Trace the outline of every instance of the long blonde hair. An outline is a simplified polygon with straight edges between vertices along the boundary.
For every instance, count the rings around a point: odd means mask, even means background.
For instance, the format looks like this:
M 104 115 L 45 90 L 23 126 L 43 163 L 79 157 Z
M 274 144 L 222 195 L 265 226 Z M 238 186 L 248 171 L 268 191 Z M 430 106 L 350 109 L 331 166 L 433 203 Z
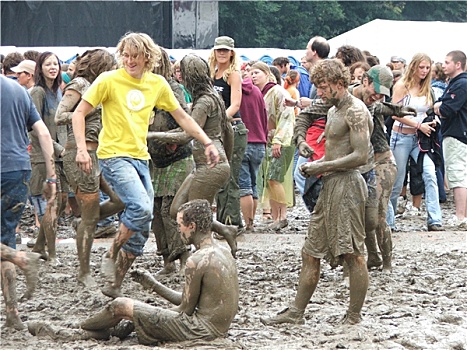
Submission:
M 405 87 L 409 90 L 416 86 L 417 82 L 414 78 L 419 66 L 422 61 L 426 61 L 430 66 L 429 72 L 425 78 L 420 81 L 420 96 L 426 96 L 427 104 L 431 106 L 434 102 L 431 93 L 432 64 L 431 58 L 427 54 L 421 53 L 416 53 L 413 57 L 410 63 L 404 73 L 401 79 Z
M 240 73 L 240 63 L 235 50 L 230 50 L 233 54 L 230 58 L 230 64 L 228 68 L 224 71 L 222 76 L 223 80 L 227 82 L 231 73 L 235 71 L 239 71 Z M 217 69 L 217 62 L 214 49 L 212 49 L 210 55 L 208 59 L 208 62 L 211 74 L 211 78 L 214 80 Z

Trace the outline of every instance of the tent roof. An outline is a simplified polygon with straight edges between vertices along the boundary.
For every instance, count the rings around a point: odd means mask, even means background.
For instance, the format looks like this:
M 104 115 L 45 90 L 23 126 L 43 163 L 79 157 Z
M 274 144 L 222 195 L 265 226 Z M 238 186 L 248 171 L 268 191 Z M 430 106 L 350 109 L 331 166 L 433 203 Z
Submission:
M 305 50 L 293 50 L 269 48 L 236 48 L 235 50 L 241 59 L 242 61 L 259 60 L 263 57 L 267 56 L 271 57 L 271 62 L 275 58 L 280 56 L 289 58 L 293 64 L 299 63 L 301 58 L 305 55 Z M 75 58 L 77 54 L 81 54 L 91 47 L 64 46 L 60 47 L 26 47 L 2 46 L 0 49 L 0 53 L 5 55 L 11 52 L 17 51 L 22 53 L 32 49 L 40 52 L 47 51 L 55 52 L 61 61 L 70 63 L 69 62 Z M 179 60 L 189 53 L 194 53 L 207 60 L 211 50 L 209 49 L 166 49 L 171 59 Z M 116 52 L 116 47 L 99 47 L 106 49 L 112 53 Z
M 428 54 L 433 61 L 438 62 L 443 62 L 447 53 L 454 50 L 460 50 L 467 54 L 467 41 L 463 39 L 467 30 L 467 23 L 440 22 L 438 21 L 398 21 L 376 19 L 333 38 L 328 41 L 331 47 L 330 56 L 333 56 L 338 48 L 343 45 L 351 45 L 357 47 L 362 50 L 367 50 L 373 55 L 377 56 L 383 65 L 390 61 L 391 56 L 398 56 L 403 58 L 409 63 L 414 54 L 421 52 Z

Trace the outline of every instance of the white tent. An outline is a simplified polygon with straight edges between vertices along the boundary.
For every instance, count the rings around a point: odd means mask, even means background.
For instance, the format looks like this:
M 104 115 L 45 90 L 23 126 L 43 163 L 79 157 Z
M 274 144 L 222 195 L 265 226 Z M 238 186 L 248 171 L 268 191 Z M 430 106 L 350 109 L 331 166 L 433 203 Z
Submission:
M 459 23 L 434 21 L 430 22 L 426 21 L 397 21 L 376 19 L 333 38 L 328 41 L 331 47 L 331 51 L 330 56 L 333 56 L 338 48 L 343 45 L 351 45 L 357 47 L 362 50 L 368 50 L 373 55 L 377 56 L 383 65 L 389 62 L 391 57 L 396 55 L 405 59 L 409 63 L 414 54 L 421 52 L 428 54 L 434 62 L 443 62 L 447 53 L 454 50 L 460 50 L 467 54 L 467 42 L 464 37 L 467 32 L 467 23 Z
M 305 50 L 293 50 L 269 48 L 235 48 L 236 51 L 243 61 L 256 60 L 272 61 L 274 58 L 282 56 L 292 58 L 297 61 L 294 63 L 299 63 L 301 58 L 305 55 Z M 65 46 L 59 47 L 27 47 L 5 46 L 0 46 L 0 53 L 5 55 L 11 52 L 17 51 L 21 53 L 32 49 L 40 52 L 49 51 L 53 52 L 64 62 L 73 59 L 77 54 L 81 54 L 92 47 Z M 186 55 L 190 53 L 194 53 L 207 60 L 211 50 L 209 49 L 166 49 L 171 58 L 178 60 L 182 59 Z M 106 49 L 112 53 L 116 52 L 116 47 L 100 47 Z

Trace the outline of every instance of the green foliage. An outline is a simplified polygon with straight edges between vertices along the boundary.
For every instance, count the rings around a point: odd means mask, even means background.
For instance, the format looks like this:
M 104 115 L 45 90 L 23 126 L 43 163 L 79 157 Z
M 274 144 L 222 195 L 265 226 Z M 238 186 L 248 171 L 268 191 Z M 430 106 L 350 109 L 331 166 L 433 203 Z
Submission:
M 238 47 L 271 47 L 289 49 L 304 49 L 309 39 L 314 36 L 319 35 L 329 39 L 375 19 L 439 21 L 462 22 L 467 21 L 467 2 L 423 1 L 269 1 L 262 0 L 258 1 L 219 1 L 219 35 L 228 35 L 234 38 Z

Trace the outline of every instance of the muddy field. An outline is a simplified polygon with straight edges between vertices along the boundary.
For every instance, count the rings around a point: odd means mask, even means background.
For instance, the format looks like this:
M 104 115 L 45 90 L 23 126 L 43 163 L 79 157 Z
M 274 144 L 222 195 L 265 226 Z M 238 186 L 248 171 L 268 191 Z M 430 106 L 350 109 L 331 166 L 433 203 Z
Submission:
M 308 215 L 303 205 L 289 211 L 289 227 L 280 234 L 265 233 L 259 225 L 257 233 L 239 236 L 238 266 L 240 289 L 240 308 L 226 339 L 209 342 L 194 342 L 175 344 L 160 344 L 165 349 L 195 348 L 200 349 L 461 349 L 467 349 L 467 288 L 466 231 L 426 232 L 425 217 L 405 217 L 398 220 L 399 231 L 393 234 L 394 254 L 392 274 L 386 275 L 377 270 L 370 271 L 370 285 L 363 311 L 363 322 L 355 326 L 341 326 L 336 324 L 344 315 L 348 301 L 348 289 L 343 281 L 341 268 L 332 270 L 323 262 L 320 283 L 305 313 L 306 324 L 302 326 L 263 326 L 258 318 L 281 311 L 294 296 L 301 264 L 300 251 L 305 236 Z M 41 261 L 40 280 L 34 299 L 20 304 L 20 313 L 24 322 L 42 320 L 58 326 L 65 326 L 78 322 L 103 306 L 109 301 L 99 290 L 84 290 L 78 286 L 76 278 L 77 264 L 76 249 L 72 239 L 73 233 L 66 220 L 60 226 L 57 250 L 60 264 L 55 267 Z M 1 349 L 144 349 L 134 335 L 122 341 L 115 337 L 107 341 L 78 341 L 59 343 L 47 338 L 35 338 L 26 331 L 16 331 L 1 327 Z M 169 306 L 164 299 L 148 293 L 128 277 L 124 282 L 122 291 L 125 295 L 154 305 Z M 136 261 L 134 268 L 143 268 L 155 273 L 161 268 L 162 260 L 155 253 L 155 240 L 151 236 L 144 256 Z M 95 277 L 99 284 L 103 282 L 99 274 L 100 258 L 108 245 L 109 239 L 95 240 L 92 257 Z M 159 280 L 178 290 L 184 276 L 176 274 Z M 33 223 L 27 214 L 22 223 L 23 242 L 27 242 L 28 228 Z M 442 207 L 446 220 L 452 213 L 452 197 Z M 18 296 L 25 289 L 24 276 L 18 273 Z M 2 311 L 0 322 L 4 323 L 5 319 Z M 24 244 L 18 249 L 28 249 Z

